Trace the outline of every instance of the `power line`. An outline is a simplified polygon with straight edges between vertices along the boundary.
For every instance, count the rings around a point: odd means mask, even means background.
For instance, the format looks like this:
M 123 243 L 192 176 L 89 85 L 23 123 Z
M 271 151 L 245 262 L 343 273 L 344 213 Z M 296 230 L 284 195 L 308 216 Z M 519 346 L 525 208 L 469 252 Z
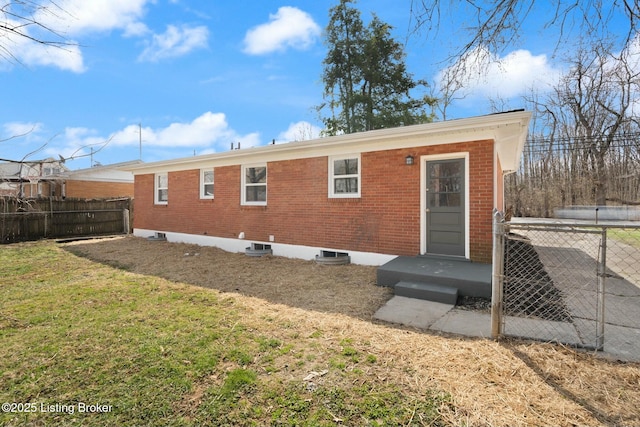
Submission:
M 611 150 L 620 150 L 629 149 L 640 150 L 640 131 L 613 136 L 607 146 L 601 146 L 601 143 L 605 142 L 606 138 L 581 136 L 553 138 L 549 137 L 536 137 L 530 138 L 525 142 L 524 151 L 528 154 L 535 154 L 564 153 L 574 151 L 582 151 L 587 152 L 593 149 L 598 150 L 602 149 Z

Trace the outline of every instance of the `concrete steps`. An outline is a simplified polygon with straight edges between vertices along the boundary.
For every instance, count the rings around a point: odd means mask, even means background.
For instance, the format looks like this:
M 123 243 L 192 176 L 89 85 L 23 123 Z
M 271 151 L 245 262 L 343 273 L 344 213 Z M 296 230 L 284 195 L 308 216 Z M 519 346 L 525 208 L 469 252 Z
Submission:
M 474 297 L 490 298 L 492 271 L 490 264 L 474 263 L 460 258 L 420 256 L 416 257 L 398 257 L 378 268 L 377 273 L 377 285 L 393 287 L 396 295 L 407 297 L 451 304 L 455 304 L 458 295 Z
M 394 285 L 394 292 L 396 296 L 400 296 L 455 305 L 457 301 L 458 293 L 458 289 L 454 287 L 430 283 L 419 283 L 402 281 Z

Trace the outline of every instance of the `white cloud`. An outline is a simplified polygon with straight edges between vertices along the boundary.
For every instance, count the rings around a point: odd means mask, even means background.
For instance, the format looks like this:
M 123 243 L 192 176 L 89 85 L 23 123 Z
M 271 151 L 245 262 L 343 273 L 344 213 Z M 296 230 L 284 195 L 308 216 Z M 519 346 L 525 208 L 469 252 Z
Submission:
M 231 142 L 244 141 L 243 148 L 259 144 L 258 134 L 240 135 L 229 127 L 224 113 L 217 113 L 207 112 L 188 123 L 175 122 L 164 128 L 157 129 L 142 127 L 142 140 L 144 146 L 167 147 L 198 147 L 228 149 Z M 140 130 L 138 125 L 130 125 L 113 134 L 112 145 L 121 145 L 138 146 L 140 137 Z
M 28 137 L 37 134 L 42 128 L 44 124 L 37 122 L 10 122 L 4 124 L 3 127 L 4 130 L 3 135 L 0 139 L 11 138 L 19 136 L 23 136 Z
M 1 32 L 2 40 L 0 44 L 5 52 L 1 52 L 3 56 L 11 62 L 15 62 L 29 66 L 52 66 L 77 73 L 81 73 L 85 71 L 82 54 L 77 44 L 72 40 L 65 41 L 66 44 L 58 47 L 37 42 L 36 39 L 59 41 L 49 35 L 37 35 L 29 32 L 29 27 L 23 27 L 21 35 L 11 32 Z M 20 22 L 7 20 L 6 23 L 8 27 L 20 27 Z
M 284 142 L 301 141 L 319 138 L 322 129 L 306 121 L 300 121 L 295 123 L 291 123 L 286 131 L 281 132 L 275 140 L 279 143 Z
M 155 0 L 64 0 L 57 2 L 59 9 L 42 9 L 34 16 L 37 20 L 53 28 L 60 29 L 61 33 L 74 35 L 118 29 L 123 30 L 126 35 L 139 35 L 147 31 L 146 26 L 140 21 L 145 13 L 145 7 L 149 2 L 154 4 Z
M 83 73 L 86 69 L 81 51 L 78 45 L 73 41 L 69 41 L 67 46 L 55 47 L 40 44 L 30 41 L 23 44 L 18 54 L 19 61 L 30 66 L 52 66 L 60 69 L 77 73 Z
M 46 153 L 50 156 L 54 157 L 61 156 L 65 158 L 76 158 L 90 155 L 92 149 L 97 151 L 104 147 L 108 141 L 108 138 L 101 137 L 96 130 L 83 127 L 67 127 L 62 134 L 53 140 L 62 139 L 62 145 L 52 145 L 46 149 Z
M 532 90 L 546 91 L 557 82 L 563 71 L 550 64 L 546 55 L 532 55 L 528 50 L 516 50 L 501 58 L 494 55 L 483 49 L 477 49 L 468 54 L 464 59 L 466 68 L 459 81 L 462 87 L 463 94 L 473 99 L 480 97 L 494 99 L 498 98 L 507 99 L 522 95 Z M 451 73 L 452 69 L 450 68 L 440 72 L 436 78 L 436 82 L 440 87 L 446 80 L 447 73 Z
M 138 59 L 141 61 L 147 61 L 154 62 L 163 59 L 181 56 L 186 54 L 195 49 L 206 47 L 209 33 L 205 26 L 191 27 L 183 26 L 179 28 L 170 24 L 164 34 L 154 34 L 151 43 L 141 54 Z
M 309 14 L 301 10 L 294 7 L 285 6 L 278 9 L 277 13 L 269 16 L 269 22 L 264 24 L 259 25 L 247 31 L 244 41 L 245 47 L 243 52 L 254 55 L 259 55 L 284 50 L 289 47 L 300 49 L 304 49 L 310 46 L 321 33 L 321 29 Z
M 145 12 L 145 6 L 154 0 L 61 0 L 56 2 L 46 3 L 46 7 L 39 7 L 36 2 L 28 6 L 33 8 L 33 15 L 28 17 L 28 8 L 18 12 L 27 14 L 23 22 L 7 22 L 11 26 L 18 25 L 25 36 L 19 36 L 9 33 L 3 33 L 2 45 L 8 49 L 16 62 L 31 66 L 50 66 L 77 73 L 86 71 L 79 43 L 73 38 L 83 34 L 120 29 L 127 35 L 142 35 L 150 32 L 141 20 Z M 65 43 L 58 48 L 39 43 L 31 39 L 59 41 Z M 32 20 L 41 26 L 21 25 Z
M 60 155 L 66 158 L 88 157 L 92 148 L 98 153 L 101 149 L 106 151 L 120 147 L 138 147 L 142 136 L 143 150 L 151 149 L 164 152 L 166 156 L 174 156 L 178 153 L 190 152 L 198 148 L 198 154 L 210 153 L 230 150 L 231 141 L 236 144 L 240 141 L 242 148 L 247 148 L 260 145 L 260 133 L 251 133 L 243 135 L 230 128 L 224 113 L 218 113 L 206 112 L 190 122 L 175 122 L 161 128 L 144 127 L 140 129 L 139 125 L 129 125 L 107 136 L 102 136 L 97 130 L 83 127 L 67 127 L 62 134 L 53 139 L 43 152 L 48 156 L 56 157 Z M 4 124 L 5 129 L 9 129 L 10 124 Z

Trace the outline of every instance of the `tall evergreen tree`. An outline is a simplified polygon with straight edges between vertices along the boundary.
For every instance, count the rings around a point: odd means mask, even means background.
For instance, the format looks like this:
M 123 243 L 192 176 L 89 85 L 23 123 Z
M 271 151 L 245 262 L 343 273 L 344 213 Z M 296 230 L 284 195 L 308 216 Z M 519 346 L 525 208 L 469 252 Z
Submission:
M 317 108 L 320 113 L 328 109 L 330 114 L 322 117 L 326 134 L 352 133 L 375 129 L 428 122 L 432 120 L 433 115 L 427 112 L 426 108 L 434 105 L 435 100 L 428 96 L 413 98 L 410 91 L 426 85 L 424 81 L 416 81 L 406 69 L 404 48 L 391 35 L 392 27 L 382 21 L 375 15 L 368 26 L 364 26 L 359 10 L 351 6 L 356 0 L 340 0 L 339 4 L 330 10 L 330 20 L 326 30 L 327 56 L 323 62 L 324 104 Z

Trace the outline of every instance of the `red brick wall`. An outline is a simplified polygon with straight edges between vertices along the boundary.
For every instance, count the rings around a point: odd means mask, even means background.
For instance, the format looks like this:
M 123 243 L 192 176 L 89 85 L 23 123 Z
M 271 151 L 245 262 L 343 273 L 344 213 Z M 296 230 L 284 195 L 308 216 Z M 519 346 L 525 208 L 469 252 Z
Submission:
M 134 189 L 134 183 L 124 183 L 104 182 L 94 181 L 72 180 L 66 180 L 66 187 L 65 189 L 66 197 L 75 198 L 84 198 L 88 199 L 97 198 L 120 197 L 133 197 Z
M 154 205 L 154 175 L 138 175 L 135 179 L 135 228 L 224 237 L 236 237 L 243 231 L 248 241 L 268 241 L 269 235 L 274 235 L 276 242 L 282 243 L 402 255 L 417 255 L 420 251 L 420 156 L 469 151 L 470 253 L 472 261 L 491 262 L 491 214 L 493 206 L 493 141 L 478 142 L 373 152 L 361 154 L 362 195 L 356 199 L 328 199 L 328 157 L 322 157 L 267 163 L 267 206 L 240 206 L 240 165 L 215 168 L 215 200 L 203 200 L 199 198 L 200 170 L 169 172 L 169 200 L 167 205 Z M 406 166 L 403 159 L 410 154 L 417 160 L 414 166 Z

